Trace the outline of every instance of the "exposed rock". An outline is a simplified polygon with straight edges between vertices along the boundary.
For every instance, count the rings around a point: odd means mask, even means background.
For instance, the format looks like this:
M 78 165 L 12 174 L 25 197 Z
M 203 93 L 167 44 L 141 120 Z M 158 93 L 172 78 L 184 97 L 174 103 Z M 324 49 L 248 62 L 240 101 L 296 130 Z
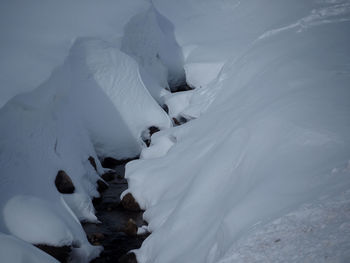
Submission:
M 71 179 L 64 170 L 60 170 L 57 174 L 55 181 L 55 183 L 57 190 L 61 193 L 66 194 L 70 194 L 74 193 L 75 189 L 75 188 Z
M 109 171 L 105 173 L 101 176 L 103 180 L 107 181 L 111 181 L 115 179 L 117 175 L 116 172 L 112 171 Z
M 104 240 L 105 239 L 105 235 L 102 233 L 92 233 L 94 234 L 89 234 L 87 238 L 88 238 L 89 242 L 93 245 L 100 245 L 100 242 Z
M 71 252 L 71 248 L 70 246 L 66 246 L 58 247 L 40 244 L 35 245 L 35 246 L 48 254 L 55 258 L 59 261 L 63 263 L 65 263 L 69 261 L 70 254 Z
M 161 131 L 160 130 L 159 128 L 155 126 L 152 126 L 147 129 L 149 129 L 149 133 L 151 137 L 154 133 Z
M 126 209 L 132 211 L 141 211 L 139 204 L 138 204 L 134 198 L 131 193 L 127 193 L 122 199 L 121 202 L 122 206 Z
M 180 85 L 172 88 L 171 91 L 173 93 L 187 91 L 189 91 L 195 89 L 191 87 L 186 83 L 181 85 Z
M 129 253 L 123 256 L 119 259 L 119 263 L 137 263 L 136 255 L 133 253 Z
M 169 114 L 169 109 L 167 105 L 168 104 L 163 104 L 162 107 L 164 111 L 168 114 Z
M 98 181 L 97 179 L 97 187 L 98 185 L 97 189 L 99 193 L 100 191 L 100 193 L 108 189 L 108 185 L 103 181 L 99 179 Z
M 108 168 L 112 169 L 119 165 L 124 165 L 129 162 L 133 160 L 140 158 L 138 156 L 133 158 L 128 158 L 119 160 L 111 157 L 107 157 L 103 159 L 102 164 L 102 165 L 104 168 Z
M 97 173 L 97 167 L 95 159 L 94 159 L 91 155 L 88 159 L 90 163 L 94 168 Z
M 183 124 L 187 122 L 188 120 L 182 116 L 181 116 L 177 118 L 173 117 L 172 119 L 175 126 L 178 126 Z
M 131 236 L 135 236 L 137 235 L 138 227 L 133 219 L 129 219 L 125 226 L 123 230 L 127 235 Z
M 172 119 L 174 124 L 176 125 L 174 126 L 178 126 L 182 124 L 174 117 Z

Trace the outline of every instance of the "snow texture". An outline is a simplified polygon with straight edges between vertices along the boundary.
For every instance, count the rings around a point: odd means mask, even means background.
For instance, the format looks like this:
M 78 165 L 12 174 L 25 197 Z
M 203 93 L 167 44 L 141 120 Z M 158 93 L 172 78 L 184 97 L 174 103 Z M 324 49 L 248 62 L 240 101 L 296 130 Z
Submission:
M 102 248 L 90 245 L 81 226 L 81 221 L 97 222 L 91 199 L 98 196 L 96 182 L 104 171 L 97 157 L 127 158 L 140 154 L 141 158 L 127 164 L 126 171 L 129 187 L 123 195 L 130 192 L 145 211 L 144 216 L 149 225 L 138 230 L 153 232 L 135 252 L 140 263 L 289 262 L 345 262 L 349 260 L 350 118 L 349 88 L 350 78 L 350 2 L 346 0 L 283 1 L 279 0 L 205 0 L 101 1 L 97 4 L 91 0 L 45 2 L 34 0 L 29 4 L 22 0 L 5 0 L 0 3 L 0 27 L 2 40 L 0 44 L 0 212 L 0 254 L 10 262 L 37 262 L 56 262 L 28 243 L 73 247 L 73 262 L 88 262 L 99 254 Z M 54 183 L 58 170 L 65 170 L 76 188 L 74 194 L 59 194 Z M 187 92 L 170 93 L 168 88 L 183 84 L 185 71 L 188 83 L 196 89 Z M 147 149 L 141 138 L 152 125 L 162 130 L 152 135 L 151 145 Z M 172 127 L 170 118 L 183 116 L 193 120 L 181 126 Z M 88 162 L 90 155 L 97 161 L 97 172 Z M 170 117 L 158 105 L 166 103 Z
M 300 262 L 306 260 L 310 262 L 346 262 L 349 258 L 349 233 L 343 229 L 347 227 L 349 199 L 340 197 L 350 189 L 349 171 L 346 167 L 350 158 L 349 85 L 350 81 L 349 18 L 350 3 L 346 1 L 214 1 L 153 1 L 158 10 L 174 24 L 176 38 L 185 52 L 185 69 L 196 63 L 198 70 L 187 70 L 187 79 L 194 83 L 206 82 L 192 92 L 188 107 L 179 112 L 198 118 L 182 126 L 172 128 L 156 136 L 159 143 L 159 154 L 156 158 L 137 160 L 127 164 L 126 174 L 129 184 L 127 192 L 131 192 L 145 211 L 144 216 L 152 233 L 136 252 L 139 262 L 199 262 L 261 262 Z M 305 219 L 312 227 L 315 221 L 315 236 L 305 235 L 298 238 L 290 233 L 303 229 Z M 158 136 L 175 137 L 177 142 L 166 152 Z M 255 243 L 257 238 L 263 238 L 265 234 L 277 248 L 266 249 L 259 247 L 266 239 Z M 299 215 L 290 226 L 285 220 L 293 214 Z M 277 230 L 268 235 L 272 225 L 288 236 L 284 239 Z M 317 215 L 311 216 L 320 201 L 323 206 Z M 208 72 L 212 72 L 210 79 L 206 79 Z M 158 145 L 154 140 L 153 150 Z M 327 225 L 324 230 L 319 224 Z M 332 206 L 335 213 L 329 213 Z

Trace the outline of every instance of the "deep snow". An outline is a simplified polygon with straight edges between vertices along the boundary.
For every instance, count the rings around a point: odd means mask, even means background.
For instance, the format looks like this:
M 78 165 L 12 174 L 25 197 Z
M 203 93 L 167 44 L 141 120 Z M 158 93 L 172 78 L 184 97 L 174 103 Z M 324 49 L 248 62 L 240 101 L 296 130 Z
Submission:
M 47 3 L 35 2 L 30 5 L 20 1 L 3 1 L 0 8 L 1 52 L 0 131 L 0 211 L 0 232 L 14 236 L 1 235 L 0 245 L 29 254 L 40 263 L 44 258 L 36 249 L 23 242 L 57 245 L 74 245 L 75 261 L 87 262 L 101 250 L 88 243 L 79 221 L 97 221 L 90 198 L 97 197 L 96 182 L 103 170 L 99 162 L 97 173 L 88 162 L 89 156 L 131 157 L 140 154 L 140 160 L 129 162 L 126 168 L 129 190 L 145 210 L 144 216 L 152 233 L 136 253 L 140 263 L 210 262 L 346 262 L 349 258 L 349 244 L 350 133 L 349 105 L 350 57 L 350 2 L 346 0 L 281 1 L 277 0 L 217 0 L 156 0 L 150 1 L 129 1 L 78 2 Z M 64 169 L 72 178 L 77 191 L 71 195 L 63 195 L 57 192 L 53 182 L 59 169 Z M 187 82 L 196 90 L 174 93 L 169 93 L 168 84 L 175 86 L 182 83 L 185 70 Z M 142 141 L 142 135 L 149 126 L 157 126 L 163 130 L 154 134 L 149 149 Z M 170 118 L 182 116 L 193 120 L 181 126 L 172 127 Z M 156 103 L 168 105 L 169 117 Z M 23 262 L 22 258 L 10 258 L 14 262 Z

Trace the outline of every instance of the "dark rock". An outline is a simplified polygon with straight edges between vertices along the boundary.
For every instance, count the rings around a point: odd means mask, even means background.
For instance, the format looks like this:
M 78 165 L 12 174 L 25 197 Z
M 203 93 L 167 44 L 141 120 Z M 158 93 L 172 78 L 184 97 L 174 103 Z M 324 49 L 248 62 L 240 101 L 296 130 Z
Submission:
M 129 253 L 123 256 L 119 259 L 119 263 L 137 263 L 137 259 L 135 254 L 133 253 Z
M 155 126 L 152 126 L 147 129 L 149 129 L 149 133 L 151 137 L 154 133 L 161 131 L 160 130 L 159 128 Z
M 175 126 L 178 126 L 182 124 L 176 119 L 178 118 L 173 117 L 172 119 Z
M 145 139 L 143 140 L 147 147 L 149 147 L 151 143 L 151 140 L 149 139 Z
M 182 116 L 180 116 L 179 121 L 182 125 L 183 124 L 187 122 L 188 120 Z
M 173 93 L 187 91 L 189 91 L 195 89 L 191 87 L 186 83 L 181 85 L 180 85 L 172 88 L 171 91 Z
M 92 245 L 99 245 L 101 244 L 99 243 L 105 239 L 105 235 L 102 233 L 91 233 L 93 234 L 89 234 L 87 237 L 89 241 Z
M 119 160 L 111 157 L 107 157 L 103 159 L 102 164 L 102 165 L 104 168 L 108 168 L 112 169 L 119 165 L 124 165 L 129 162 L 133 160 L 135 160 L 139 158 L 138 156 L 133 158 L 128 158 Z
M 123 231 L 128 235 L 131 236 L 135 236 L 137 235 L 138 227 L 133 219 L 129 219 L 125 226 Z
M 131 193 L 127 193 L 122 199 L 121 202 L 122 206 L 127 210 L 134 211 L 141 211 L 139 204 L 138 204 L 134 198 Z
M 91 155 L 88 159 L 90 163 L 94 168 L 97 173 L 97 167 L 95 159 L 94 159 Z
M 168 114 L 169 114 L 169 109 L 167 105 L 168 104 L 163 104 L 162 107 L 164 111 Z
M 277 243 L 281 241 L 282 240 L 278 238 L 279 239 L 277 239 L 273 242 Z
M 97 187 L 98 185 L 97 189 L 99 193 L 100 191 L 100 193 L 108 189 L 108 185 L 103 181 L 99 179 L 98 181 L 97 179 Z
M 102 197 L 102 196 L 98 197 L 94 197 L 92 200 L 92 202 L 95 207 L 101 203 L 103 198 Z
M 55 180 L 55 184 L 57 189 L 60 193 L 66 194 L 70 194 L 74 193 L 75 189 L 75 188 L 71 179 L 66 173 L 65 171 L 61 170 L 60 170 L 57 175 Z
M 105 173 L 101 176 L 103 180 L 107 181 L 111 181 L 115 179 L 116 177 L 116 173 L 113 171 L 109 171 Z
M 70 255 L 71 251 L 71 247 L 70 246 L 66 246 L 58 247 L 40 244 L 35 245 L 35 246 L 48 254 L 55 258 L 59 261 L 63 263 L 64 263 L 68 262 Z

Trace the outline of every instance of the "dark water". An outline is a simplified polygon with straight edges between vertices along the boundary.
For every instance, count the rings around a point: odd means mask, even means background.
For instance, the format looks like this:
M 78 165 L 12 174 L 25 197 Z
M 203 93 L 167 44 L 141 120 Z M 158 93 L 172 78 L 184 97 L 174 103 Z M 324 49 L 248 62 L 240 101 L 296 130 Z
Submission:
M 124 228 L 129 219 L 133 219 L 139 227 L 145 224 L 142 218 L 142 212 L 126 211 L 120 204 L 120 195 L 127 187 L 127 181 L 122 178 L 115 178 L 114 180 L 109 182 L 109 187 L 106 191 L 102 193 L 102 200 L 96 203 L 95 201 L 96 215 L 101 222 L 101 224 L 94 224 L 88 223 L 83 225 L 84 229 L 88 236 L 93 236 L 93 240 L 89 240 L 95 245 L 102 245 L 104 249 L 99 258 L 92 261 L 92 263 L 97 263 L 112 262 L 117 263 L 121 257 L 131 250 L 139 248 L 146 237 L 146 235 L 138 236 L 134 236 L 126 235 L 123 231 Z M 115 168 L 119 176 L 124 177 L 124 166 L 119 166 Z

